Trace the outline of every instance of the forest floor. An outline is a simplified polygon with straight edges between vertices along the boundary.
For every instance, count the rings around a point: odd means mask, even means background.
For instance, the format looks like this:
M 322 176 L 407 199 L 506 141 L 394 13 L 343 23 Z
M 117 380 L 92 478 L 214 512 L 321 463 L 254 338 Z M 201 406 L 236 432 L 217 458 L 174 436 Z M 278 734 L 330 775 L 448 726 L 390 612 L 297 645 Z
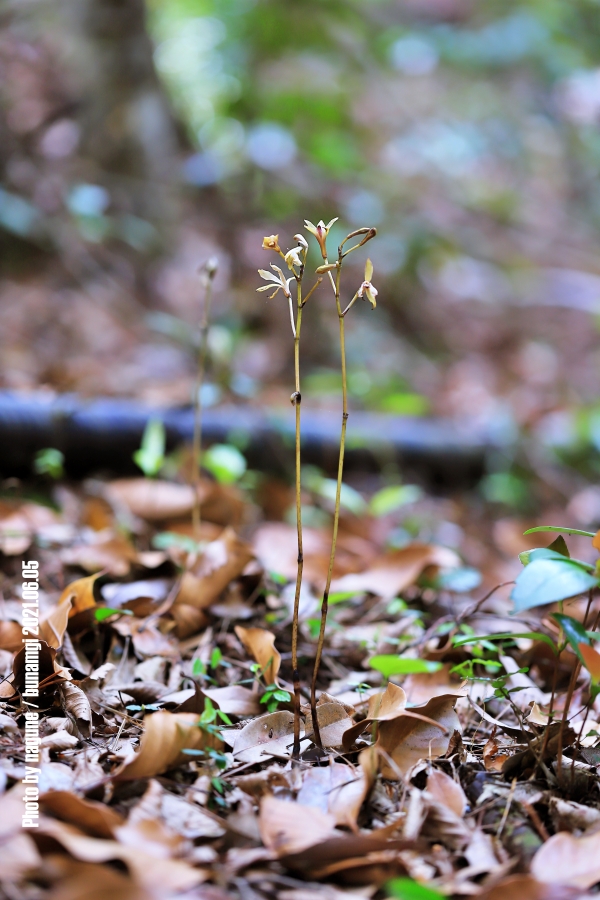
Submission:
M 584 896 L 600 879 L 600 795 L 598 791 L 598 721 L 589 674 L 571 645 L 561 646 L 555 604 L 515 612 L 509 591 L 521 568 L 516 553 L 546 543 L 541 535 L 521 536 L 529 523 L 511 518 L 486 526 L 466 503 L 423 497 L 402 510 L 402 523 L 381 499 L 361 515 L 343 512 L 319 688 L 318 719 L 322 748 L 317 746 L 310 711 L 310 685 L 330 540 L 327 502 L 319 511 L 324 525 L 305 529 L 305 566 L 300 608 L 300 676 L 303 698 L 299 759 L 293 759 L 291 626 L 296 570 L 296 529 L 281 519 L 293 500 L 288 486 L 265 479 L 250 491 L 203 479 L 201 547 L 192 540 L 193 489 L 183 482 L 138 478 L 56 485 L 43 497 L 18 485 L 6 487 L 0 510 L 3 617 L 0 623 L 0 696 L 2 888 L 7 898 L 148 900 L 152 898 L 328 899 L 392 897 L 431 900 L 441 896 L 551 900 Z M 29 624 L 29 639 L 39 637 L 39 697 L 27 696 L 23 628 Z M 593 623 L 598 605 L 592 591 L 564 607 L 573 621 Z M 39 763 L 26 758 L 26 726 L 39 714 Z M 24 578 L 39 581 L 39 608 L 22 602 L 23 560 L 30 563 Z M 594 555 L 588 537 L 567 538 L 578 556 Z M 27 798 L 32 804 L 34 827 L 21 827 Z M 420 522 L 420 540 L 410 539 L 415 520 Z

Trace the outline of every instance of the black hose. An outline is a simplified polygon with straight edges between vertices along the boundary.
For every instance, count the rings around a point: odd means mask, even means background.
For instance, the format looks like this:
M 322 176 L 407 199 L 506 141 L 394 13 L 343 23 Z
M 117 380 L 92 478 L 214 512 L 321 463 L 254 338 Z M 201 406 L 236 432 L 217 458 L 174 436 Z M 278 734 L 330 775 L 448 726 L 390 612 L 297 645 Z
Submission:
M 136 471 L 131 455 L 139 446 L 144 427 L 151 417 L 159 418 L 165 424 L 168 450 L 193 438 L 193 410 L 189 408 L 152 408 L 131 400 L 108 398 L 84 399 L 74 395 L 58 395 L 42 392 L 25 395 L 0 391 L 0 473 L 5 477 L 31 474 L 34 455 L 42 448 L 55 447 L 64 453 L 67 472 L 75 478 L 98 472 L 125 474 Z M 485 436 L 446 420 L 397 417 L 372 413 L 351 411 L 347 429 L 347 470 L 374 472 L 392 464 L 401 466 L 404 479 L 410 474 L 434 488 L 444 489 L 475 484 L 483 472 L 486 451 L 494 443 Z M 249 406 L 237 407 L 232 405 L 206 409 L 203 413 L 203 437 L 206 443 L 233 441 L 241 445 L 251 468 L 288 476 L 293 464 L 294 410 L 264 410 Z M 302 410 L 302 462 L 318 465 L 326 472 L 335 473 L 339 435 L 339 416 L 337 412 Z

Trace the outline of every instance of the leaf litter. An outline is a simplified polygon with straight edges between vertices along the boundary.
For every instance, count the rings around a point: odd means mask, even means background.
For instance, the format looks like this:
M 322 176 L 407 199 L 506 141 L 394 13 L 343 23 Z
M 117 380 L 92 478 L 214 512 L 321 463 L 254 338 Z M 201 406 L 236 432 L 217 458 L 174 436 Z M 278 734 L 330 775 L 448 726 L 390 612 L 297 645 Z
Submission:
M 290 635 L 296 532 L 283 522 L 261 521 L 261 508 L 239 489 L 202 479 L 200 544 L 195 544 L 189 524 L 195 493 L 184 484 L 142 478 L 61 489 L 71 493 L 61 512 L 30 500 L 6 504 L 0 525 L 4 606 L 0 622 L 1 874 L 8 896 L 84 898 L 86 886 L 129 900 L 174 897 L 294 898 L 393 897 L 429 900 L 443 896 L 553 900 L 586 896 L 600 881 L 600 811 L 596 650 L 593 645 L 598 601 L 587 593 L 593 569 L 566 556 L 558 543 L 545 555 L 530 549 L 525 565 L 539 568 L 517 582 L 515 609 L 506 596 L 459 595 L 444 588 L 440 574 L 459 570 L 463 563 L 455 550 L 419 540 L 390 550 L 383 522 L 342 514 L 316 711 L 322 746 L 317 747 L 309 698 L 320 592 L 328 566 L 327 530 L 307 529 L 299 649 L 302 696 L 299 759 L 293 759 L 294 725 Z M 21 557 L 40 560 L 40 816 L 38 829 L 21 829 L 24 773 L 25 664 L 20 617 Z M 560 589 L 545 584 L 548 558 L 560 568 Z M 557 594 L 576 598 L 556 605 Z

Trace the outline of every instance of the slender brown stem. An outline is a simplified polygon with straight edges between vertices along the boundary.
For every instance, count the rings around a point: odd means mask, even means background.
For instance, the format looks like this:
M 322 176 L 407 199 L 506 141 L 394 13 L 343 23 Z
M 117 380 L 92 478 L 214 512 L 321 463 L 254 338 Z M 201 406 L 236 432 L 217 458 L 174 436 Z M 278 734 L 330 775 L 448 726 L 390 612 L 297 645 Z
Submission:
M 216 261 L 210 260 L 203 267 L 203 279 L 205 294 L 200 328 L 198 358 L 198 369 L 194 397 L 194 420 L 192 473 L 194 492 L 194 502 L 192 518 L 194 540 L 198 543 L 200 539 L 201 516 L 200 507 L 200 487 L 202 424 L 202 406 L 201 395 L 205 373 L 212 294 L 213 280 L 217 270 Z
M 292 396 L 295 407 L 295 480 L 296 502 L 297 536 L 297 571 L 292 626 L 292 672 L 294 695 L 294 738 L 292 755 L 294 759 L 298 759 L 300 752 L 300 710 L 301 700 L 297 650 L 298 646 L 299 609 L 303 570 L 303 548 L 301 494 L 301 402 L 300 379 L 300 361 L 299 354 L 303 304 L 302 298 L 301 275 L 297 283 L 297 314 L 294 341 L 295 390 Z
M 571 786 L 573 785 L 574 777 L 575 762 L 579 753 L 584 731 L 593 702 L 593 694 L 587 702 L 583 721 L 579 732 L 576 741 L 571 764 L 570 775 Z M 586 628 L 593 601 L 594 591 L 590 589 L 586 610 L 583 622 L 583 628 Z
M 578 660 L 574 667 L 569 684 L 558 737 L 557 760 L 557 773 L 559 788 L 563 789 L 563 777 L 562 760 L 564 736 L 564 732 L 568 716 L 569 709 L 576 683 L 581 668 L 581 664 Z
M 333 527 L 332 540 L 328 570 L 322 602 L 320 627 L 311 687 L 311 710 L 314 741 L 319 748 L 323 750 L 317 714 L 316 697 L 316 687 L 323 649 L 328 610 L 328 601 L 336 552 L 339 520 L 341 492 L 345 450 L 345 442 L 348 414 L 344 315 L 341 307 L 340 299 L 341 250 L 336 275 L 335 285 L 330 271 L 328 274 L 335 290 L 336 306 L 339 320 L 342 384 L 342 418 Z

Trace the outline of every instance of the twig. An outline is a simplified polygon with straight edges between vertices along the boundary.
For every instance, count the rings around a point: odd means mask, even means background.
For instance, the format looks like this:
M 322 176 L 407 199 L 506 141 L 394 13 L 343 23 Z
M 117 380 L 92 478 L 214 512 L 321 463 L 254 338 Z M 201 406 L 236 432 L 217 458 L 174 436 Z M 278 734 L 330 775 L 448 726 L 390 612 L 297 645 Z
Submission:
M 200 329 L 198 359 L 198 370 L 194 398 L 194 422 L 192 472 L 194 491 L 194 503 L 192 516 L 194 540 L 199 544 L 201 519 L 200 508 L 200 488 L 202 421 L 202 405 L 201 394 L 203 386 L 206 363 L 213 281 L 218 268 L 218 263 L 216 259 L 211 258 L 202 267 L 203 283 L 205 294 Z

